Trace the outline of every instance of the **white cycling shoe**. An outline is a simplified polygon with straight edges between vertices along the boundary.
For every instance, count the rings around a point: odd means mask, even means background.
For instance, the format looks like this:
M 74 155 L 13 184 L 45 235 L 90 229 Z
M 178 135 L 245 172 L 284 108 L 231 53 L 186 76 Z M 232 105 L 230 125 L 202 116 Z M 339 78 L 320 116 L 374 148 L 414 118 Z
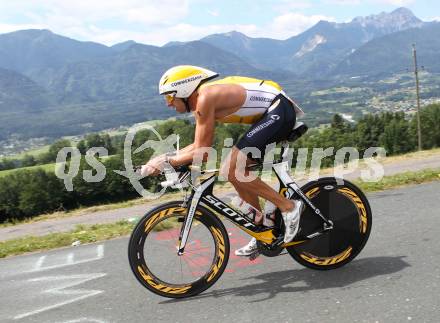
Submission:
M 284 242 L 287 243 L 293 240 L 296 235 L 298 231 L 299 227 L 300 216 L 304 208 L 304 202 L 301 200 L 294 200 L 295 204 L 295 208 L 291 211 L 287 212 L 282 212 L 282 216 L 284 221 L 285 227 Z
M 257 252 L 258 248 L 257 246 L 257 242 L 256 238 L 252 238 L 248 244 L 239 249 L 235 250 L 235 255 L 238 256 L 250 256 L 256 252 Z
M 286 229 L 284 236 L 284 242 L 287 243 L 293 240 L 296 235 L 298 231 L 299 227 L 300 216 L 305 206 L 303 200 L 294 200 L 295 204 L 295 208 L 291 211 L 287 212 L 283 212 L 282 215 Z M 239 249 L 234 252 L 236 256 L 249 256 L 256 255 L 257 251 L 258 251 L 257 242 L 256 238 L 252 238 L 248 244 Z

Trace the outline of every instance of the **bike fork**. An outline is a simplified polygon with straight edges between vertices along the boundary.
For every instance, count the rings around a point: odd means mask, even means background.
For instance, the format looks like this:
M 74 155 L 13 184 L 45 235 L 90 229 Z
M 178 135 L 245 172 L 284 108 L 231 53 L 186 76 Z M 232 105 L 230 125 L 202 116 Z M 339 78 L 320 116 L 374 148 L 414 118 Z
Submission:
M 177 253 L 179 256 L 183 255 L 184 251 L 188 238 L 191 228 L 194 216 L 201 197 L 206 189 L 212 184 L 215 179 L 215 175 L 210 178 L 196 188 L 194 193 L 191 199 L 191 202 L 189 208 L 187 208 L 187 214 L 182 225 L 181 231 L 179 237 L 179 245 Z

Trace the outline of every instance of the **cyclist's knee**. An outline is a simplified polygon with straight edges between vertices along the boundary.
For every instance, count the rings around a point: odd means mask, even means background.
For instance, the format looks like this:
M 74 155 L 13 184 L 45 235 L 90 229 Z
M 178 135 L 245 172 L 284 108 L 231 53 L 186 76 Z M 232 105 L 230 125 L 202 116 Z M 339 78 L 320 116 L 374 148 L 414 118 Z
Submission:
M 236 180 L 235 175 L 236 168 L 237 162 L 237 158 L 239 151 L 236 147 L 234 147 L 220 167 L 220 176 L 225 179 L 232 183 Z
M 220 171 L 220 176 L 230 182 L 233 183 L 235 179 L 235 167 L 232 166 L 231 163 L 225 163 L 221 166 Z

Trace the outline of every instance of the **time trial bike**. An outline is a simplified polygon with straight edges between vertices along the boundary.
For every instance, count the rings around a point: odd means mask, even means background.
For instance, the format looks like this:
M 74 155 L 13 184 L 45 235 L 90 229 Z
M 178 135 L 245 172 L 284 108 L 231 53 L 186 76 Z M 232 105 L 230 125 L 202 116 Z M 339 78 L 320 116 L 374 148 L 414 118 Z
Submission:
M 297 123 L 286 141 L 282 142 L 281 159 L 271 166 L 280 184 L 279 193 L 290 199 L 302 199 L 305 203 L 305 207 L 301 215 L 298 233 L 292 242 L 283 242 L 285 228 L 280 211 L 276 209 L 275 226 L 269 227 L 256 225 L 252 220 L 217 197 L 213 193 L 217 170 L 200 171 L 199 176 L 191 176 L 191 167 L 185 166 L 176 168 L 172 179 L 162 183 L 163 187 L 186 188 L 188 194 L 183 200 L 167 202 L 151 210 L 141 218 L 135 227 L 129 240 L 128 253 L 131 268 L 138 281 L 145 287 L 154 293 L 165 297 L 180 298 L 197 295 L 211 286 L 220 278 L 228 263 L 230 248 L 228 233 L 220 219 L 228 219 L 239 228 L 257 240 L 258 252 L 265 256 L 272 257 L 280 255 L 285 249 L 295 261 L 308 268 L 322 270 L 335 269 L 345 265 L 355 258 L 363 248 L 368 240 L 372 224 L 372 215 L 368 200 L 359 188 L 348 181 L 332 177 L 327 177 L 309 182 L 300 188 L 289 174 L 289 164 L 285 160 L 289 149 L 288 141 L 295 140 L 307 131 L 307 126 L 301 123 Z

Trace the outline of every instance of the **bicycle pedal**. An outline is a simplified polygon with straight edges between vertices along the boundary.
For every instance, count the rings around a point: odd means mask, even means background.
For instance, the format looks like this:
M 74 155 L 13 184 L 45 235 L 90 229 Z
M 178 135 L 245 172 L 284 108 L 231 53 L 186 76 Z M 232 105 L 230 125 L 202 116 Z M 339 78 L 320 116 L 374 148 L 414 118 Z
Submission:
M 260 254 L 260 253 L 258 250 L 249 255 L 249 259 L 250 261 L 254 261 Z

